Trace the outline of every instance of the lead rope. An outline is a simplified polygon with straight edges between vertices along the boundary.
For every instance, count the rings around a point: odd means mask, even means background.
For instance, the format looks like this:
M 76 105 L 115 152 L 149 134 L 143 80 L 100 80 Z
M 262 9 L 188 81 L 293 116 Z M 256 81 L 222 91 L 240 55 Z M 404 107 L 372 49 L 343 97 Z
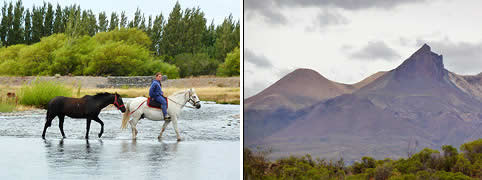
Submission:
M 133 111 L 129 113 L 129 117 L 131 115 L 141 107 L 147 100 L 144 101 Z
M 175 101 L 168 97 L 167 97 L 169 100 L 179 105 L 181 105 L 181 107 L 185 107 L 195 109 L 197 108 L 190 106 L 186 106 L 186 104 L 184 104 L 184 105 Z
M 175 101 L 168 97 L 167 97 L 169 100 L 179 105 L 181 105 L 181 109 L 183 107 L 187 107 L 193 109 L 197 109 L 194 107 L 190 106 L 186 106 L 186 104 L 182 104 Z M 189 101 L 187 102 L 192 101 L 193 101 L 191 98 L 191 94 L 189 94 Z M 190 90 L 189 93 L 191 93 Z

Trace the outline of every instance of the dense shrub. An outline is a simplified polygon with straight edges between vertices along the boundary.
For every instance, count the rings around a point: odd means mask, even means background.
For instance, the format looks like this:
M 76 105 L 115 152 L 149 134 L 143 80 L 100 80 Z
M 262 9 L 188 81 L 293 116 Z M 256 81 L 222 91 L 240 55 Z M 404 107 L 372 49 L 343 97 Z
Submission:
M 216 73 L 216 69 L 218 66 L 220 62 L 214 59 L 209 57 L 207 53 L 200 53 L 194 54 L 188 53 L 184 53 L 178 55 L 174 57 L 174 63 L 180 70 L 180 77 L 196 76 L 203 75 L 215 75 Z
M 42 108 L 45 108 L 49 101 L 53 98 L 57 96 L 63 96 L 70 97 L 72 94 L 72 89 L 69 88 L 57 82 L 51 81 L 41 81 L 37 79 L 30 84 L 23 85 L 23 86 L 20 90 L 20 103 L 24 105 L 30 105 Z
M 0 102 L 0 112 L 13 112 L 11 111 L 15 110 L 15 105 L 10 103 L 8 103 Z
M 451 146 L 442 146 L 442 154 L 439 151 L 426 148 L 407 159 L 392 160 L 388 159 L 378 161 L 370 157 L 364 157 L 359 161 L 346 168 L 342 160 L 335 162 L 317 159 L 315 162 L 309 155 L 301 157 L 293 157 L 283 158 L 272 162 L 267 159 L 267 154 L 258 151 L 254 152 L 248 149 L 244 149 L 244 178 L 249 179 L 334 179 L 365 180 L 371 179 L 390 180 L 423 180 L 427 179 L 448 180 L 473 180 L 482 178 L 481 173 L 482 168 L 481 151 L 482 139 L 474 141 L 461 145 L 461 153 Z
M 219 65 L 218 69 L 216 74 L 219 76 L 239 76 L 240 74 L 240 51 L 239 47 L 236 47 L 232 52 L 228 53 L 224 63 Z
M 130 28 L 128 29 L 124 28 L 120 28 L 122 29 L 105 32 L 100 32 L 96 34 L 93 38 L 98 42 L 102 44 L 105 44 L 111 42 L 123 42 L 127 44 L 134 45 L 138 45 L 145 48 L 149 48 L 152 42 L 145 32 L 142 31 L 135 28 Z
M 179 68 L 173 65 L 154 59 L 149 50 L 151 43 L 149 38 L 145 32 L 134 28 L 130 29 L 123 29 L 98 33 L 93 37 L 87 36 L 73 37 L 69 37 L 63 34 L 56 34 L 42 38 L 40 42 L 28 46 L 24 45 L 16 45 L 0 48 L 0 75 L 53 75 L 57 74 L 66 75 L 86 75 L 103 76 L 110 75 L 117 76 L 140 75 L 152 75 L 160 71 L 167 75 L 172 79 L 179 77 Z M 204 59 L 196 56 L 196 60 L 201 58 L 201 61 L 191 61 L 186 64 L 184 68 L 188 69 L 194 66 L 202 68 L 206 67 Z M 205 69 L 197 69 L 197 75 L 210 74 Z M 169 56 L 164 58 L 171 59 Z

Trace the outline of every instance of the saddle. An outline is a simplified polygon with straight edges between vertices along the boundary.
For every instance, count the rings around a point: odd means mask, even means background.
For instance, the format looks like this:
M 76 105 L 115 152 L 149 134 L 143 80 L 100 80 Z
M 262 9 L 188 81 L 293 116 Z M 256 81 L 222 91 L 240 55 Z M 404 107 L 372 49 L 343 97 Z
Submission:
M 161 109 L 161 105 L 162 107 L 161 103 L 158 102 L 153 99 L 154 98 L 149 97 L 147 100 L 147 106 L 152 108 Z M 166 102 L 166 108 L 168 108 L 168 98 L 165 97 L 165 96 L 161 96 L 165 98 Z

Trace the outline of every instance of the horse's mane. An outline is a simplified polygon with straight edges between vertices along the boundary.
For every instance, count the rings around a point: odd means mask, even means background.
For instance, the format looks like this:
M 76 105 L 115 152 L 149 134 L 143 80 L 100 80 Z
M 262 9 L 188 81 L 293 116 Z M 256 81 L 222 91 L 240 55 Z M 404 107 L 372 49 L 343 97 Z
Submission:
M 172 96 L 175 96 L 186 92 L 189 90 L 181 90 L 179 91 L 178 91 L 172 94 Z
M 110 93 L 106 92 L 102 92 L 101 93 L 97 93 L 97 94 L 93 96 L 95 97 L 101 97 L 111 95 Z

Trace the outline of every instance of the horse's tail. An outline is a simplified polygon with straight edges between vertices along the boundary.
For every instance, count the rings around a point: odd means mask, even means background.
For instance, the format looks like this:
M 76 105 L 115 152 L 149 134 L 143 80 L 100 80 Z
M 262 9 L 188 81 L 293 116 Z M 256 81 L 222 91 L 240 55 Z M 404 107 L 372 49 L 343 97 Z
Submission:
M 121 126 L 121 129 L 126 129 L 127 127 L 127 123 L 129 120 L 131 115 L 130 110 L 130 103 L 127 103 L 126 106 L 126 111 L 124 112 Z

